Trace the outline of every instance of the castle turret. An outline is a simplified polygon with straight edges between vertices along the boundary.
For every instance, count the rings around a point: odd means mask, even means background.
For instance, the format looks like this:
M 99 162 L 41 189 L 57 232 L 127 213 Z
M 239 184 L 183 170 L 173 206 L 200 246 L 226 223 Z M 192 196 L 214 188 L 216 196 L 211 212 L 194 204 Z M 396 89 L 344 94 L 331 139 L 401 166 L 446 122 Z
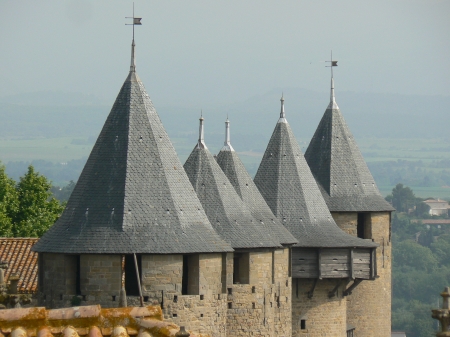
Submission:
M 287 312 L 290 308 L 289 303 L 281 293 L 281 288 L 285 289 L 290 287 L 286 268 L 286 273 L 281 284 L 276 283 L 276 267 L 275 263 L 278 250 L 284 253 L 280 240 L 269 231 L 265 223 L 254 217 L 251 211 L 244 203 L 206 146 L 199 146 L 197 143 L 184 165 L 187 174 L 199 198 L 212 225 L 222 238 L 232 246 L 235 252 L 226 255 L 226 271 L 224 275 L 228 305 L 227 318 L 227 336 L 247 336 L 255 333 L 255 328 L 262 336 L 289 335 L 291 330 L 285 326 L 280 332 L 280 316 L 276 313 Z M 200 118 L 200 134 L 203 134 L 203 118 Z M 226 140 L 227 150 L 231 150 L 230 144 Z M 289 257 L 286 252 L 285 261 Z
M 273 214 L 248 173 L 238 155 L 234 150 L 230 141 L 230 130 L 229 125 L 230 123 L 227 117 L 225 134 L 226 136 L 223 147 L 217 156 L 217 162 L 225 174 L 237 193 L 244 203 L 250 210 L 252 214 L 260 223 L 265 225 L 266 230 L 273 238 L 277 238 L 280 244 L 285 245 L 291 245 L 298 242 L 295 238 L 281 223 Z
M 57 221 L 32 249 L 39 252 L 39 304 L 51 307 L 62 307 L 70 305 L 74 296 L 78 296 L 82 304 L 100 304 L 106 307 L 118 306 L 122 286 L 126 291 L 128 305 L 138 304 L 136 295 L 145 303 L 159 304 L 163 310 L 165 319 L 202 333 L 225 337 L 226 301 L 222 299 L 222 254 L 234 251 L 214 230 L 178 158 L 174 148 L 145 89 L 136 72 L 134 57 L 135 44 L 133 39 L 130 71 L 120 91 L 63 213 Z
M 336 102 L 334 91 L 334 80 L 332 76 L 330 102 L 314 135 L 305 154 L 305 158 L 315 178 L 334 220 L 343 231 L 360 238 L 373 240 L 380 245 L 377 251 L 378 278 L 372 282 L 365 282 L 355 290 L 349 298 L 347 309 L 348 324 L 355 326 L 355 333 L 359 336 L 390 336 L 391 322 L 391 253 L 390 216 L 393 209 L 391 205 L 384 200 L 380 193 L 351 132 L 348 127 Z
M 275 315 L 273 333 L 274 336 L 292 336 L 291 325 L 291 302 L 292 282 L 290 266 L 290 246 L 298 242 L 293 236 L 281 223 L 277 217 L 275 217 L 257 188 L 231 144 L 229 122 L 227 117 L 225 132 L 225 141 L 223 147 L 217 156 L 217 162 L 225 174 L 237 193 L 244 203 L 249 209 L 255 219 L 263 226 L 265 231 L 273 238 L 283 245 L 283 248 L 276 249 L 273 256 L 274 272 L 272 284 L 268 283 L 267 290 L 275 284 L 275 291 L 277 304 L 274 309 L 270 309 Z
M 292 299 L 292 324 L 293 336 L 305 331 L 310 336 L 321 336 L 332 331 L 334 336 L 346 336 L 346 297 L 361 281 L 374 279 L 376 275 L 375 252 L 376 244 L 344 233 L 336 224 L 332 217 L 289 125 L 284 110 L 284 97 L 281 101 L 281 113 L 263 157 L 254 180 L 256 185 L 274 214 L 293 235 L 299 241 L 292 248 L 292 276 L 293 280 Z

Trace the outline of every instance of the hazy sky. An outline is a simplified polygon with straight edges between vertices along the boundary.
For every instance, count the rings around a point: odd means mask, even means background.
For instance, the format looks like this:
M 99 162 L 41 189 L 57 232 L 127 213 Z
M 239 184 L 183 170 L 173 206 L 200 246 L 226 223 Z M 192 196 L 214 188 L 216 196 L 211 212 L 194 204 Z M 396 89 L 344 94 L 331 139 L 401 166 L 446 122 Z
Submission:
M 329 83 L 329 70 L 324 68 L 324 60 L 329 59 L 331 49 L 340 66 L 335 70 L 336 86 L 341 91 L 402 93 L 434 95 L 450 95 L 450 0 L 364 1 L 335 0 L 331 1 L 197 0 L 135 1 L 135 15 L 142 17 L 142 26 L 136 28 L 137 70 L 156 106 L 161 105 L 187 105 L 203 107 L 235 102 L 278 88 L 300 87 L 327 92 Z M 77 92 L 96 95 L 107 104 L 112 104 L 129 70 L 131 26 L 125 26 L 125 16 L 132 15 L 132 1 L 91 0 L 0 0 L 0 74 L 0 97 L 39 91 Z

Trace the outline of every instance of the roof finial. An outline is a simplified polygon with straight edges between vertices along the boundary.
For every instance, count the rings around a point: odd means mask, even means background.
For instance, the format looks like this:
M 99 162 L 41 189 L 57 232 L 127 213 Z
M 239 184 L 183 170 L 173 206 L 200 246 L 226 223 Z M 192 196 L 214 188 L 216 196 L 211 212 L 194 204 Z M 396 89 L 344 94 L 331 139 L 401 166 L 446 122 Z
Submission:
M 134 26 L 137 25 L 142 25 L 141 20 L 143 19 L 134 16 L 134 1 L 133 3 L 133 16 L 131 17 L 125 17 L 128 18 L 132 18 L 134 23 L 125 25 L 132 25 L 133 27 L 132 50 L 131 53 L 131 59 L 130 72 L 135 72 L 136 65 L 135 62 L 135 51 L 134 32 Z
M 228 118 L 228 114 L 227 113 L 227 118 L 225 122 L 225 139 L 223 149 L 222 147 L 221 151 L 234 151 L 233 147 L 231 146 L 230 139 L 230 130 L 229 126 L 230 122 Z
M 202 109 L 201 111 L 201 116 L 199 120 L 200 121 L 199 128 L 199 137 L 197 147 L 197 149 L 207 149 L 207 148 L 204 141 L 204 128 L 203 124 L 204 118 L 203 119 Z
M 330 66 L 326 66 L 331 68 L 331 81 L 330 98 L 330 102 L 328 108 L 329 109 L 339 109 L 335 99 L 334 85 L 333 68 L 333 67 L 338 66 L 337 63 L 339 61 L 333 61 L 332 52 L 331 50 L 331 60 L 326 62 L 330 62 Z
M 282 95 L 280 101 L 281 102 L 280 117 L 278 122 L 286 122 L 284 106 L 284 94 L 282 91 Z

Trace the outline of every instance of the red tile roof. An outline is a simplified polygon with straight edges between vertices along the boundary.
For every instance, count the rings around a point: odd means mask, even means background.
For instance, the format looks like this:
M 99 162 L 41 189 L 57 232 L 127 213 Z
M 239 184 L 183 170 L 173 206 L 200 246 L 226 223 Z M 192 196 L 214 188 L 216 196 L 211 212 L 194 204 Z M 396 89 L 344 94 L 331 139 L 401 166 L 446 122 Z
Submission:
M 7 262 L 8 266 L 5 273 L 5 279 L 8 280 L 11 274 L 17 274 L 20 278 L 18 285 L 18 291 L 21 293 L 35 293 L 37 290 L 38 263 L 37 264 L 38 257 L 37 253 L 31 251 L 32 246 L 40 239 L 36 238 L 0 238 L 0 261 L 4 261 Z
M 97 305 L 47 310 L 43 307 L 37 307 L 0 310 L 0 336 L 50 336 L 54 335 L 63 336 L 109 336 L 113 337 L 126 336 L 133 337 L 137 336 L 174 337 L 181 328 L 174 324 L 163 320 L 162 309 L 158 306 L 114 308 L 105 309 Z M 209 337 L 209 335 L 190 332 L 190 337 Z

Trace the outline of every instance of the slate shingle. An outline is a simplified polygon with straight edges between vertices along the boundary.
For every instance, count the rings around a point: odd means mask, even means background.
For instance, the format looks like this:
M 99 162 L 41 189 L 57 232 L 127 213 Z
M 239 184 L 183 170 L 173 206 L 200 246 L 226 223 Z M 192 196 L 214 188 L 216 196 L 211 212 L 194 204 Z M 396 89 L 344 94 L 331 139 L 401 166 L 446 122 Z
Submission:
M 254 182 L 274 214 L 299 242 L 293 247 L 312 247 L 316 248 L 349 247 L 377 247 L 374 243 L 354 237 L 343 232 L 336 224 L 331 215 L 290 127 L 284 117 L 279 120 L 274 130 L 255 177 Z
M 381 195 L 357 145 L 337 105 L 330 105 L 326 110 L 305 153 L 305 158 L 320 188 L 326 202 L 331 212 L 362 212 L 393 211 L 394 209 Z
M 287 245 L 294 244 L 298 242 L 274 215 L 270 209 L 254 183 L 236 152 L 233 150 L 221 150 L 217 157 L 217 162 L 244 203 L 249 209 L 254 217 L 265 225 L 265 229 L 273 238 L 277 238 L 280 244 Z
M 271 236 L 266 230 L 266 226 L 253 217 L 250 211 L 244 204 L 232 185 L 219 166 L 214 158 L 204 144 L 202 146 L 196 145 L 184 165 L 184 168 L 199 198 L 212 225 L 220 236 L 234 248 L 248 248 L 281 247 L 279 241 Z
M 115 253 L 119 254 L 138 253 L 166 254 L 181 253 L 219 252 L 233 251 L 230 245 L 223 241 L 212 227 L 190 183 L 156 111 L 141 81 L 134 71 L 130 71 L 121 89 L 62 215 L 32 249 L 38 252 L 69 253 Z

